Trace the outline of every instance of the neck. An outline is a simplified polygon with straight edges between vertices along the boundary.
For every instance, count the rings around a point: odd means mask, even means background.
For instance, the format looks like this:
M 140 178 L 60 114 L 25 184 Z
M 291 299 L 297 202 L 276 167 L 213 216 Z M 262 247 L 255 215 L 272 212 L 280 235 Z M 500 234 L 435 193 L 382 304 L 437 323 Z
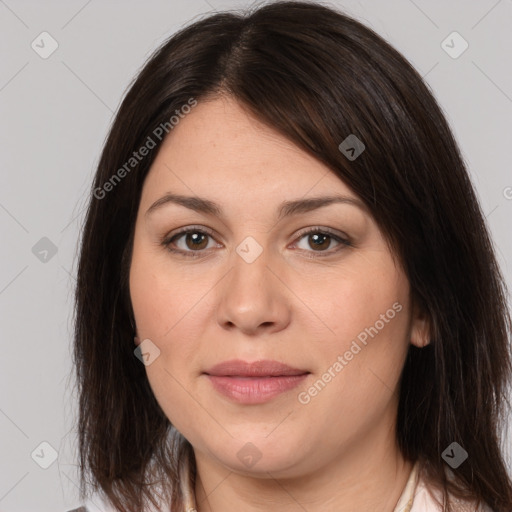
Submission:
M 219 510 L 226 512 L 233 512 L 241 510 L 252 512 L 279 508 L 280 512 L 295 512 L 301 509 L 311 512 L 352 512 L 356 510 L 378 510 L 382 512 L 393 512 L 407 481 L 413 465 L 402 457 L 395 440 L 394 429 L 385 430 L 381 427 L 350 444 L 349 448 L 342 449 L 326 464 L 320 468 L 293 478 L 280 478 L 276 473 L 255 477 L 235 473 L 205 454 L 196 452 L 196 480 L 195 491 L 197 512 L 211 512 Z

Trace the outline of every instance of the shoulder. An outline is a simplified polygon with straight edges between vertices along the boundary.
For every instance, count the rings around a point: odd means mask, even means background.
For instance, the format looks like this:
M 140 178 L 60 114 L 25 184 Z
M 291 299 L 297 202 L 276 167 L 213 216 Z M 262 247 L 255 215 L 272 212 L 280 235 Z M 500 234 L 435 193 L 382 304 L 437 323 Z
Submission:
M 103 495 L 98 494 L 94 494 L 88 498 L 82 506 L 65 512 L 118 512 Z M 164 510 L 169 510 L 170 507 L 162 506 L 162 502 L 160 508 L 156 508 L 153 506 L 149 506 L 144 508 L 144 512 L 161 512 Z
M 414 494 L 413 504 L 410 512 L 444 512 L 443 499 L 441 491 L 428 484 L 428 482 L 420 475 L 418 475 L 417 485 Z M 457 512 L 493 512 L 491 508 L 485 504 L 478 507 L 474 501 L 461 500 L 451 496 L 450 500 L 453 504 L 453 509 Z
M 118 512 L 110 505 L 109 505 L 96 494 L 94 497 L 87 500 L 84 505 L 73 509 L 65 512 Z

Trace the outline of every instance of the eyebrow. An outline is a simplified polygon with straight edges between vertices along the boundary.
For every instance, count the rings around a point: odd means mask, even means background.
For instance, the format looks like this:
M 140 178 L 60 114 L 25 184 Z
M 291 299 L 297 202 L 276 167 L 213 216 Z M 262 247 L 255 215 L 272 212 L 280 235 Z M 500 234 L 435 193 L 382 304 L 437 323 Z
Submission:
M 283 201 L 278 208 L 278 221 L 295 214 L 303 214 L 331 204 L 339 203 L 352 205 L 357 207 L 365 212 L 369 212 L 364 203 L 358 199 L 340 195 L 332 195 L 287 201 Z M 144 216 L 148 216 L 165 205 L 170 204 L 177 204 L 197 212 L 215 216 L 223 219 L 223 213 L 220 205 L 210 200 L 196 196 L 187 196 L 171 193 L 167 193 L 151 205 L 146 212 Z

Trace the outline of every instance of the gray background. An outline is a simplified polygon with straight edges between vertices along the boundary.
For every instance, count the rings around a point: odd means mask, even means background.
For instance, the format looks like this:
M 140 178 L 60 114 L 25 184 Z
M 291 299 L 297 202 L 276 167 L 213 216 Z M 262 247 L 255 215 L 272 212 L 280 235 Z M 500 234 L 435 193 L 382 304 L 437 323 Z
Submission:
M 129 82 L 155 47 L 181 26 L 211 11 L 247 6 L 249 2 L 213 0 L 161 1 L 72 1 L 48 2 L 0 0 L 0 167 L 1 171 L 0 204 L 1 253 L 0 296 L 2 351 L 0 382 L 0 511 L 62 511 L 78 505 L 75 436 L 72 426 L 77 404 L 70 390 L 72 294 L 75 281 L 77 237 L 90 184 L 107 130 Z M 393 0 L 333 1 L 331 5 L 338 6 L 379 33 L 407 57 L 429 83 L 444 110 L 462 150 L 492 232 L 506 281 L 512 288 L 512 242 L 507 221 L 512 214 L 511 136 L 512 92 L 511 52 L 512 46 L 512 0 L 450 1 Z M 58 42 L 58 50 L 44 60 L 30 45 L 45 30 Z M 458 58 L 451 58 L 441 43 L 455 30 L 470 44 Z M 41 442 L 48 442 L 59 456 L 46 470 L 38 465 L 51 462 L 51 450 Z M 42 238 L 47 237 L 58 250 L 56 254 L 40 252 L 49 245 Z M 461 43 L 455 40 L 452 46 L 458 51 Z

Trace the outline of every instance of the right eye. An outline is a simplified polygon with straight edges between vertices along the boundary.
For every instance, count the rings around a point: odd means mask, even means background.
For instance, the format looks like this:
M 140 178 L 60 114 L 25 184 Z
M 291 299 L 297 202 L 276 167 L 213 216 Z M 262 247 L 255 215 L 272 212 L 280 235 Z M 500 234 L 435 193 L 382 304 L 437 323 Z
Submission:
M 204 255 L 204 249 L 208 249 L 208 237 L 214 237 L 211 231 L 204 228 L 190 227 L 181 230 L 167 237 L 162 241 L 162 245 L 170 252 L 180 254 L 189 257 L 200 257 Z M 181 246 L 177 245 L 181 240 L 179 239 L 183 239 L 185 246 Z

